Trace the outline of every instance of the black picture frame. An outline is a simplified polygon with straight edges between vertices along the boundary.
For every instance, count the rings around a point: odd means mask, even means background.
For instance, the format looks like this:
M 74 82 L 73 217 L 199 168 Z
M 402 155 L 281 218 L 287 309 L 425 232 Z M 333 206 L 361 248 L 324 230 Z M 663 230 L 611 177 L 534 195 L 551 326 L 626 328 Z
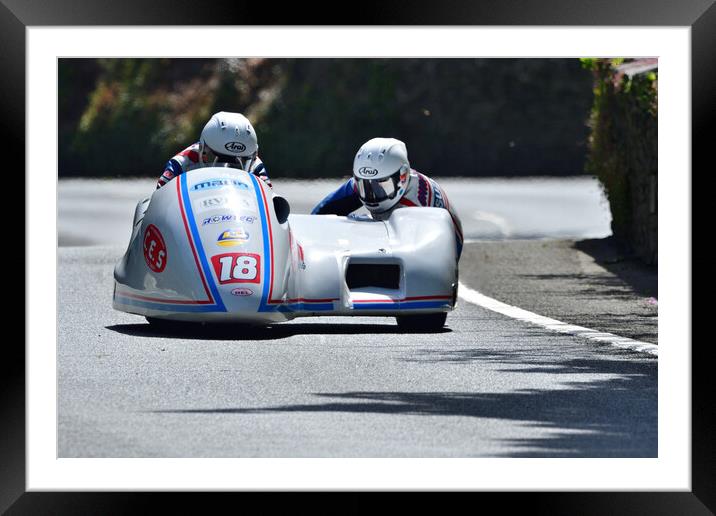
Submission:
M 691 27 L 692 115 L 692 178 L 697 179 L 696 169 L 707 168 L 707 149 L 713 145 L 710 137 L 716 101 L 716 7 L 713 0 L 693 0 L 676 2 L 668 0 L 540 0 L 445 1 L 438 4 L 421 0 L 410 2 L 365 2 L 352 8 L 339 10 L 339 4 L 307 7 L 306 3 L 210 2 L 168 1 L 55 0 L 50 3 L 39 0 L 0 0 L 0 102 L 5 131 L 3 142 L 24 162 L 25 110 L 25 29 L 29 26 L 66 25 L 238 25 L 250 20 L 271 26 L 301 23 L 311 25 L 439 25 L 678 26 Z M 707 345 L 692 347 L 692 490 L 688 492 L 664 492 L 479 494 L 507 510 L 523 504 L 538 512 L 581 514 L 633 513 L 648 514 L 708 514 L 716 511 L 716 438 L 713 424 L 714 390 L 709 381 L 710 364 Z M 8 339 L 0 367 L 1 396 L 0 409 L 0 510 L 13 514 L 73 514 L 80 513 L 107 514 L 141 512 L 149 501 L 167 502 L 170 497 L 187 511 L 190 507 L 184 495 L 135 493 L 95 493 L 25 492 L 25 355 L 18 339 Z M 353 492 L 342 504 L 342 508 L 354 511 L 365 503 Z M 423 495 L 413 494 L 412 503 L 424 507 Z M 198 500 L 203 512 L 207 511 L 208 495 Z M 315 13 L 322 10 L 328 15 L 319 22 L 315 19 Z

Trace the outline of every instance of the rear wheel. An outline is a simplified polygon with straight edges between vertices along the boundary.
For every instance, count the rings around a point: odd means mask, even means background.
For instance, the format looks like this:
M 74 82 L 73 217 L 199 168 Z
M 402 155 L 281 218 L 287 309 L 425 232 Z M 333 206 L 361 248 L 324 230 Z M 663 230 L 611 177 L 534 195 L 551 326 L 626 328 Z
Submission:
M 443 312 L 439 313 L 404 315 L 396 316 L 398 327 L 402 330 L 411 332 L 418 331 L 437 331 L 443 328 L 445 324 L 447 316 L 447 312 Z

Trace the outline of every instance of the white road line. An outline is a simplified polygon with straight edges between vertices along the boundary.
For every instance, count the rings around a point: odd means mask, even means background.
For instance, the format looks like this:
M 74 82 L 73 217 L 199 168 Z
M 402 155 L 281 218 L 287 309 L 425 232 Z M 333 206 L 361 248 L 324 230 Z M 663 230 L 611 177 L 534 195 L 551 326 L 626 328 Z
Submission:
M 468 287 L 463 283 L 459 281 L 458 295 L 463 300 L 509 317 L 534 324 L 557 332 L 570 334 L 601 342 L 607 343 L 619 348 L 642 352 L 658 356 L 658 345 L 615 335 L 610 333 L 598 331 L 584 327 L 569 324 L 534 313 L 496 300 Z

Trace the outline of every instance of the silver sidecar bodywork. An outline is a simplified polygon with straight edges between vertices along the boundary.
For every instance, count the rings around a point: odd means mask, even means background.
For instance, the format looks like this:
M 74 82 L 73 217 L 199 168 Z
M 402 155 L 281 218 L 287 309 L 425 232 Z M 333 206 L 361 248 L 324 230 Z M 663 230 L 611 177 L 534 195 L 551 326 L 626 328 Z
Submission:
M 394 316 L 448 312 L 455 306 L 458 276 L 456 239 L 449 212 L 438 208 L 398 209 L 386 221 L 328 215 L 289 215 L 288 203 L 254 175 L 233 168 L 207 167 L 180 175 L 137 205 L 129 247 L 115 268 L 114 309 L 158 319 L 268 324 L 303 316 L 326 315 Z

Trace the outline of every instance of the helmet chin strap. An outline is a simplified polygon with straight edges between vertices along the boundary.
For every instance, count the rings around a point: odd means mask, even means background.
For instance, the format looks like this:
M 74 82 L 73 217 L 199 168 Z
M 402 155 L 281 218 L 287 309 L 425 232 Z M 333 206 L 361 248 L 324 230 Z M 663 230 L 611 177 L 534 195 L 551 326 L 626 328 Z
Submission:
M 250 162 L 249 160 L 248 165 L 244 170 L 248 172 L 250 171 L 252 166 L 255 161 L 257 154 L 258 153 L 254 153 L 251 157 Z

